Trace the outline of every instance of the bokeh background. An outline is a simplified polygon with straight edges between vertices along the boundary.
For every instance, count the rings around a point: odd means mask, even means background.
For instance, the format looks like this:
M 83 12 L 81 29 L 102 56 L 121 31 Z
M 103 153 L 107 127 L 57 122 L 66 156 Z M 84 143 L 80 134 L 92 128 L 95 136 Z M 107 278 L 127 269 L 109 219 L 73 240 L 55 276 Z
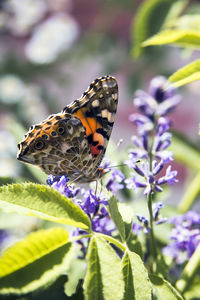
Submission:
M 140 57 L 133 57 L 134 39 L 134 25 L 136 13 L 143 1 L 122 0 L 2 0 L 0 4 L 0 176 L 5 183 L 20 180 L 45 182 L 46 176 L 17 161 L 17 145 L 30 126 L 45 119 L 49 114 L 61 111 L 63 107 L 80 97 L 94 79 L 104 75 L 111 75 L 116 77 L 119 85 L 119 101 L 118 110 L 112 136 L 115 143 L 123 139 L 120 149 L 126 149 L 131 143 L 131 135 L 135 135 L 135 128 L 128 120 L 129 114 L 135 111 L 133 104 L 134 93 L 138 89 L 148 90 L 149 80 L 158 75 L 169 76 L 182 66 L 198 57 L 198 53 L 167 46 L 146 48 Z M 171 116 L 173 123 L 173 128 L 183 133 L 193 141 L 197 141 L 200 105 L 199 96 L 200 83 L 196 81 L 179 90 L 183 101 Z M 179 163 L 175 163 L 178 174 L 179 182 L 176 186 L 176 199 L 171 197 L 171 202 L 179 201 L 182 193 L 193 175 L 189 169 Z M 162 18 L 162 12 L 158 18 Z M 1 222 L 4 220 L 2 215 Z

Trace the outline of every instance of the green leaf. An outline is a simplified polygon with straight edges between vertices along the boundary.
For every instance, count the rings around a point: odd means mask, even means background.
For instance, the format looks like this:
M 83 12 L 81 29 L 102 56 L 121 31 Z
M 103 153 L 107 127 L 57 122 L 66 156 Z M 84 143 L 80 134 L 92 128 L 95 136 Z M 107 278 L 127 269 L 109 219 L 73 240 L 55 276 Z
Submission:
M 138 238 L 132 231 L 127 240 L 127 245 L 129 249 L 131 252 L 135 252 L 137 254 L 142 258 L 140 259 L 143 259 L 143 255 L 142 246 L 139 240 L 138 239 Z
M 132 27 L 133 47 L 132 52 L 135 57 L 137 57 L 141 54 L 142 50 L 141 43 L 154 34 L 159 30 L 171 6 L 174 2 L 177 2 L 174 0 L 148 0 L 143 3 L 140 7 L 134 19 Z
M 169 77 L 169 81 L 173 83 L 174 86 L 178 87 L 200 79 L 200 60 L 197 60 L 185 66 L 177 71 L 172 75 Z
M 175 27 L 180 29 L 187 30 L 193 30 L 197 32 L 199 32 L 200 30 L 200 14 L 192 14 L 190 15 L 184 15 L 177 19 L 174 25 L 175 25 Z
M 61 228 L 52 228 L 54 229 L 41 230 L 28 236 L 22 241 L 18 242 L 13 246 L 4 251 L 0 259 L 0 294 L 8 294 L 12 293 L 17 294 L 23 294 L 35 290 L 58 277 L 68 266 L 73 254 L 72 244 L 68 241 L 68 235 L 67 231 Z
M 183 298 L 175 288 L 166 280 L 162 278 L 155 275 L 149 275 L 153 288 L 153 295 L 155 300 L 184 300 Z
M 172 142 L 170 147 L 168 149 L 174 153 L 175 160 L 179 161 L 180 162 L 193 169 L 198 171 L 200 168 L 200 149 L 197 148 L 196 145 L 193 145 L 190 140 L 189 140 L 185 137 L 182 135 L 173 132 Z M 184 154 L 187 153 L 187 155 Z
M 178 208 L 182 213 L 186 213 L 192 205 L 196 199 L 197 197 L 200 193 L 200 170 L 196 175 L 194 179 L 189 183 L 185 192 L 182 199 L 181 200 L 178 206 Z
M 172 44 L 178 45 L 184 47 L 200 48 L 200 33 L 190 30 L 186 30 L 175 29 L 171 30 L 164 30 L 143 42 L 142 44 L 144 47 L 149 46 L 157 45 Z
M 83 212 L 79 206 L 75 204 L 69 199 L 62 195 L 57 191 L 50 187 L 43 185 L 31 183 L 24 183 L 20 184 L 16 184 L 0 187 L 0 207 L 3 211 L 8 212 L 17 212 L 15 213 L 30 215 L 49 220 L 55 222 L 69 225 L 79 227 L 86 230 L 90 230 L 90 222 L 88 216 Z
M 113 249 L 105 240 L 100 237 L 95 236 L 91 239 L 88 252 L 87 258 L 88 262 L 88 266 L 86 275 L 84 283 L 84 291 L 86 300 L 121 300 L 123 296 L 124 290 L 123 276 L 121 269 L 121 262 L 118 256 Z
M 187 291 L 184 294 L 184 298 L 187 300 L 195 300 L 200 299 L 200 291 L 199 286 L 200 278 L 198 277 L 196 277 L 193 283 L 189 286 Z
M 120 234 L 122 241 L 126 241 L 130 233 L 132 226 L 132 219 L 130 207 L 123 203 L 118 203 L 117 198 L 116 200 L 115 196 L 112 196 L 109 200 L 109 211 L 112 218 Z
M 67 272 L 68 276 L 68 280 L 65 284 L 64 287 L 65 293 L 67 296 L 71 296 L 72 295 L 76 292 L 77 286 L 79 282 L 80 279 L 84 279 L 85 275 L 85 261 L 80 259 L 75 259 L 70 265 L 70 267 Z
M 173 26 L 174 27 L 179 17 L 184 11 L 187 7 L 189 2 L 189 0 L 177 0 L 171 7 L 166 17 L 163 25 L 162 28 L 169 28 Z
M 181 292 L 185 292 L 189 286 L 190 286 L 192 281 L 194 280 L 195 276 L 199 269 L 200 265 L 200 243 L 192 255 L 185 267 L 182 274 L 181 278 L 177 281 L 176 286 Z
M 130 252 L 130 251 L 125 253 L 122 260 L 123 276 L 124 276 L 125 288 L 124 300 L 130 299 L 139 300 L 141 299 L 146 300 L 151 300 L 151 284 L 149 280 L 147 271 L 140 257 L 140 256 L 133 252 Z

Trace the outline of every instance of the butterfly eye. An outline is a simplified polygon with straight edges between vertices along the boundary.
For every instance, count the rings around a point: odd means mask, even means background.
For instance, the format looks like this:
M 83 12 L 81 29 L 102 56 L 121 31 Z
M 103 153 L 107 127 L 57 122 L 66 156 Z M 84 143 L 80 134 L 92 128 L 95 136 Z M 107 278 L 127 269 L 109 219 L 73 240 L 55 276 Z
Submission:
M 57 130 L 59 134 L 62 134 L 60 135 L 64 134 L 65 130 L 66 129 L 62 126 L 59 126 Z
M 36 142 L 34 146 L 36 150 L 42 150 L 44 148 L 45 144 L 43 141 L 40 140 Z

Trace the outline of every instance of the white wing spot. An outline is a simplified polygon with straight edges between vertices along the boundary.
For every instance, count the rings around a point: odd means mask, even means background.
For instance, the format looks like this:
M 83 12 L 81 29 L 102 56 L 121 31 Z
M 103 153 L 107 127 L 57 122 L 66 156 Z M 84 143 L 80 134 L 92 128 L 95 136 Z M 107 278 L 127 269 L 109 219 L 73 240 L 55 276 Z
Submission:
M 97 99 L 93 101 L 92 104 L 93 107 L 98 107 L 99 105 L 99 99 L 98 101 Z
M 107 118 L 108 114 L 108 110 L 107 109 L 103 109 L 105 110 L 102 110 L 101 115 L 103 118 Z

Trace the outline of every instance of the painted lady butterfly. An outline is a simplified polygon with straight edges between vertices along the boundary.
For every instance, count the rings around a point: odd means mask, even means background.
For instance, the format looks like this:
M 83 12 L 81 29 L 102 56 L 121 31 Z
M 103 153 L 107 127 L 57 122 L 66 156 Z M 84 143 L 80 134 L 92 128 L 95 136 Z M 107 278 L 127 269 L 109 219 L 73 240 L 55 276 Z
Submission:
M 62 112 L 51 115 L 44 121 L 31 127 L 24 139 L 18 145 L 19 150 L 17 157 L 20 161 L 38 166 L 47 174 L 58 175 L 67 175 L 70 181 L 83 183 L 93 181 L 101 178 L 107 172 L 99 167 L 104 155 L 110 137 L 116 114 L 118 99 L 118 86 L 115 78 L 110 76 L 104 76 L 93 81 L 85 93 L 81 97 L 65 107 Z

